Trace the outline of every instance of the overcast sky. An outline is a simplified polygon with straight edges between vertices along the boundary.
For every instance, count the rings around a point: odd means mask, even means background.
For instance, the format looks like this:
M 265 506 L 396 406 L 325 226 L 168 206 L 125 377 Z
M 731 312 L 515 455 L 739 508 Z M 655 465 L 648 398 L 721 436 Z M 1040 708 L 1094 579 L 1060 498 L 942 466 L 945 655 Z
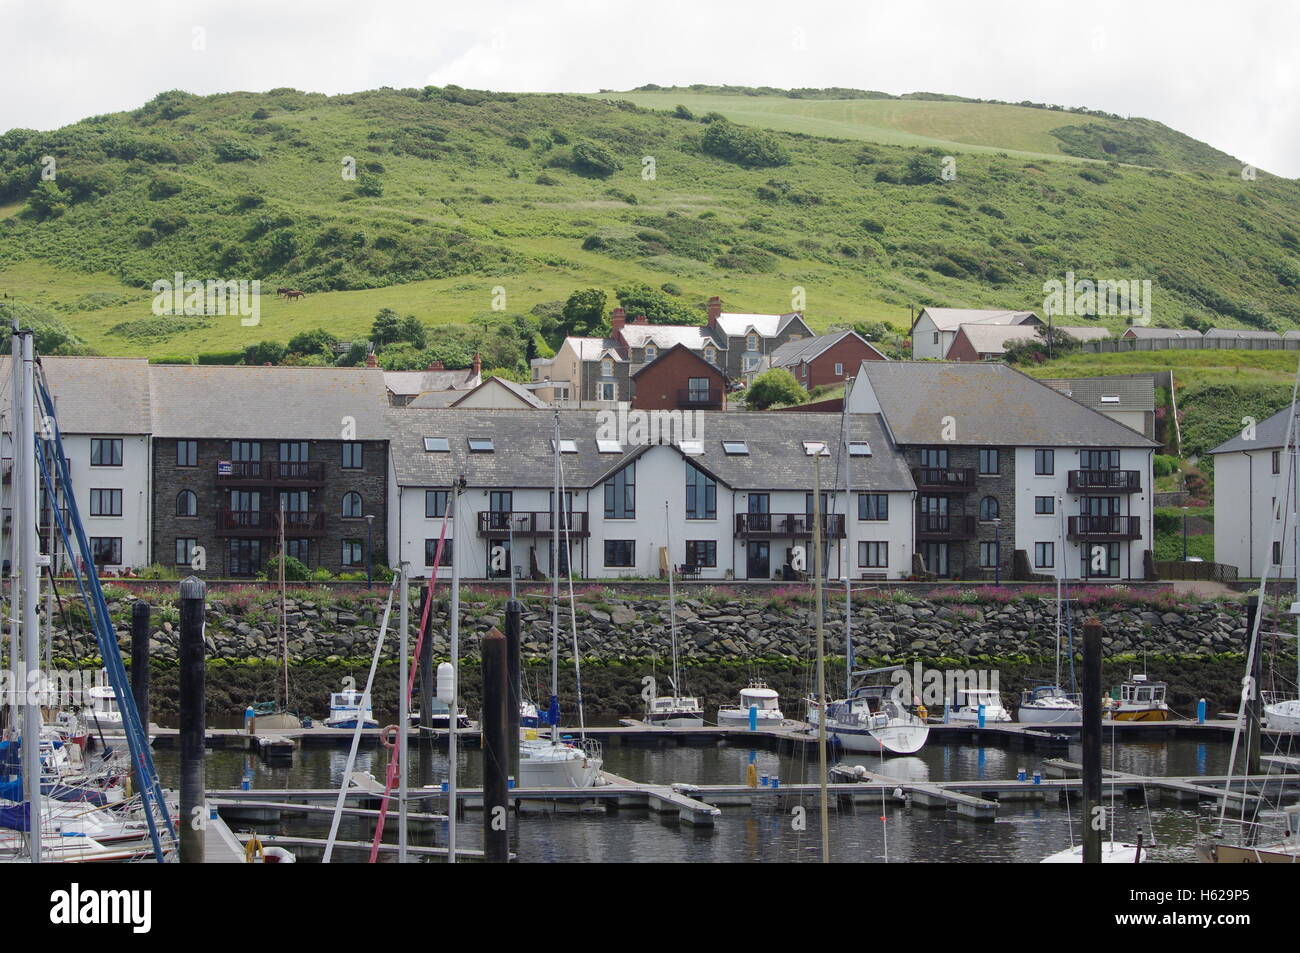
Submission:
M 0 0 L 0 127 L 54 128 L 88 116 L 137 107 L 164 89 L 180 88 L 197 94 L 290 87 L 333 94 L 372 88 L 450 84 L 509 91 L 582 91 L 693 83 L 810 87 L 845 86 L 898 93 L 922 90 L 1013 101 L 1032 100 L 1153 118 L 1268 171 L 1300 177 L 1300 4 L 1145 0 L 1078 2 L 999 0 L 853 0 L 841 3 L 695 0 L 472 0 L 172 0 Z

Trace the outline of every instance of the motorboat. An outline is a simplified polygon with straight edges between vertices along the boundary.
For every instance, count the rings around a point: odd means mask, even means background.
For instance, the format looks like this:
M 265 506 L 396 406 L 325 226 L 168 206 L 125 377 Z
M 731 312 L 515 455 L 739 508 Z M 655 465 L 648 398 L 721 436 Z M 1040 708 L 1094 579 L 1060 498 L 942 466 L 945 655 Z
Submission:
M 1058 685 L 1036 685 L 1022 692 L 1020 705 L 1017 713 L 1019 722 L 1023 724 L 1082 724 L 1082 706 L 1078 695 L 1066 692 Z
M 449 706 L 434 695 L 430 709 L 430 728 L 434 730 L 447 730 L 449 725 Z M 465 707 L 458 707 L 457 727 L 461 729 L 470 729 L 474 723 L 469 719 Z M 419 710 L 408 712 L 410 726 L 417 727 L 422 724 L 422 717 Z
M 1011 715 L 1003 705 L 1000 692 L 994 689 L 966 688 L 955 688 L 954 698 L 947 715 L 948 721 L 962 723 L 986 724 L 1012 722 Z
M 343 691 L 331 693 L 330 700 L 330 710 L 325 722 L 325 727 L 346 729 L 355 728 L 360 719 L 363 728 L 377 728 L 379 723 L 374 719 L 372 706 L 367 700 L 364 712 L 362 712 L 363 693 L 354 689 L 348 689 Z
M 1265 726 L 1270 729 L 1287 733 L 1300 733 L 1300 699 L 1280 697 L 1273 693 L 1266 692 L 1262 693 L 1264 704 Z
M 719 707 L 717 715 L 717 724 L 722 727 L 749 728 L 752 720 L 759 729 L 781 727 L 785 720 L 780 709 L 778 692 L 770 688 L 763 681 L 751 681 L 749 685 L 740 691 L 738 707 Z
M 1149 681 L 1145 674 L 1135 674 L 1112 690 L 1111 697 L 1106 700 L 1105 707 L 1110 719 L 1120 721 L 1166 721 L 1171 717 L 1166 700 L 1168 685 L 1161 681 Z

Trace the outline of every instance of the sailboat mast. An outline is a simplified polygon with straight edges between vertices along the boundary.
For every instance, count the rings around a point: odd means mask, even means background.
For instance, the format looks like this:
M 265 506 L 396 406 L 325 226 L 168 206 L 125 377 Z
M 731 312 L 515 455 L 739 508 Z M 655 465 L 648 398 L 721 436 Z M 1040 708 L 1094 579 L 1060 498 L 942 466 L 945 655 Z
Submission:
M 676 632 L 675 603 L 675 596 L 672 559 L 671 538 L 668 528 L 670 517 L 668 503 L 665 501 L 665 538 L 668 551 L 668 575 L 670 606 L 670 631 L 672 658 L 672 681 L 674 709 L 678 698 L 678 650 Z
M 814 455 L 815 487 L 813 501 L 813 561 L 816 607 L 817 688 L 821 708 L 818 723 L 820 806 L 822 863 L 829 863 L 829 813 L 828 809 L 826 724 L 828 708 L 825 686 L 825 655 L 821 544 L 821 495 L 820 458 L 825 446 L 816 446 Z
M 557 407 L 554 414 L 553 459 L 553 486 L 551 508 L 552 539 L 551 568 L 552 647 L 551 656 L 551 694 L 549 710 L 553 716 L 558 708 L 558 657 L 559 635 L 558 601 L 559 597 L 558 572 L 560 536 L 559 532 L 560 452 L 560 415 Z M 558 718 L 553 718 L 551 726 L 552 744 L 559 744 Z
M 845 512 L 844 516 L 845 538 L 843 566 L 845 585 L 846 698 L 851 696 L 854 659 L 851 624 L 852 626 L 851 593 L 852 589 L 851 570 L 853 555 L 853 544 L 850 532 L 852 521 L 852 502 L 850 468 L 851 460 L 850 449 L 850 437 L 848 429 L 848 401 L 846 390 L 845 407 L 843 412 L 842 427 L 844 433 L 843 450 L 845 478 L 844 482 L 845 500 Z
M 452 564 L 451 596 L 449 630 L 449 647 L 452 670 L 452 697 L 448 705 L 449 773 L 448 788 L 448 863 L 456 863 L 458 752 L 459 672 L 459 617 L 460 599 L 459 586 L 460 576 L 459 572 L 460 560 L 453 557 Z M 463 483 L 463 477 L 453 481 L 451 511 L 453 532 L 458 523 L 458 502 Z
M 1055 633 L 1055 683 L 1056 688 L 1061 688 L 1061 635 L 1062 613 L 1062 578 L 1068 564 L 1066 552 L 1064 503 L 1063 498 L 1058 496 L 1056 502 L 1058 513 L 1058 527 L 1061 551 L 1060 564 L 1057 568 L 1056 575 L 1056 610 Z
M 21 333 L 21 416 L 15 458 L 21 461 L 22 500 L 15 498 L 12 523 L 23 522 L 21 551 L 22 605 L 22 644 L 28 690 L 24 711 L 21 748 L 26 800 L 29 806 L 29 846 L 31 863 L 41 862 L 42 846 L 40 760 L 40 709 L 31 689 L 39 684 L 39 627 L 37 607 L 40 582 L 38 568 L 36 499 L 38 488 L 35 465 L 34 422 L 34 367 L 33 334 L 28 331 Z
M 7 554 L 10 560 L 9 579 L 9 665 L 11 684 L 21 685 L 22 672 L 20 666 L 21 652 L 19 626 L 21 615 L 21 583 L 19 578 L 22 525 L 17 515 L 21 492 L 21 467 L 19 463 L 21 426 L 21 341 L 17 333 L 17 322 L 13 321 L 11 341 L 11 392 L 9 422 L 11 462 L 10 507 L 11 515 Z M 10 697 L 8 728 L 12 740 L 19 735 L 21 721 L 21 700 L 18 692 L 13 692 Z
M 282 660 L 283 696 L 283 711 L 287 712 L 289 708 L 289 662 L 288 655 L 285 564 L 286 560 L 285 539 L 286 499 L 282 496 L 280 500 L 279 527 L 279 552 L 280 628 Z

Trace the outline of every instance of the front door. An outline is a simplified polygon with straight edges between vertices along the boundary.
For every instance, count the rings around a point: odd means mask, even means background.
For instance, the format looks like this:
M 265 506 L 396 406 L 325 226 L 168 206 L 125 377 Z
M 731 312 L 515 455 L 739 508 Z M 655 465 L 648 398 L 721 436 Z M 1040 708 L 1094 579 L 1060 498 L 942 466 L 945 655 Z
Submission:
M 770 579 L 770 545 L 768 541 L 750 541 L 747 546 L 747 578 L 758 579 Z
M 946 578 L 950 572 L 949 557 L 949 544 L 940 542 L 926 542 L 924 546 L 924 557 L 927 571 Z
M 489 508 L 491 513 L 490 522 L 490 528 L 496 530 L 508 530 L 512 528 L 509 523 L 510 515 L 512 508 L 512 491 L 491 491 L 489 498 Z

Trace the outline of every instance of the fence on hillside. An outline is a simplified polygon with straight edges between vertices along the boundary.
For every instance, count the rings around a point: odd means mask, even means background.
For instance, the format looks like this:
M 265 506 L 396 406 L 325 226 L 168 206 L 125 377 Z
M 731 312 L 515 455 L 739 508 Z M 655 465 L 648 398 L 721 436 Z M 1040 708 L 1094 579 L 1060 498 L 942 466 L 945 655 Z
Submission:
M 1203 562 L 1167 560 L 1157 560 L 1154 565 L 1158 578 L 1162 580 L 1202 580 L 1222 582 L 1235 581 L 1238 577 L 1238 567 L 1212 562 Z
M 1176 337 L 1113 339 L 1082 342 L 1080 346 L 1083 353 L 1120 353 L 1173 350 L 1300 350 L 1300 336 L 1286 337 L 1279 335 L 1275 337 L 1217 337 L 1205 338 L 1200 336 L 1184 338 Z

